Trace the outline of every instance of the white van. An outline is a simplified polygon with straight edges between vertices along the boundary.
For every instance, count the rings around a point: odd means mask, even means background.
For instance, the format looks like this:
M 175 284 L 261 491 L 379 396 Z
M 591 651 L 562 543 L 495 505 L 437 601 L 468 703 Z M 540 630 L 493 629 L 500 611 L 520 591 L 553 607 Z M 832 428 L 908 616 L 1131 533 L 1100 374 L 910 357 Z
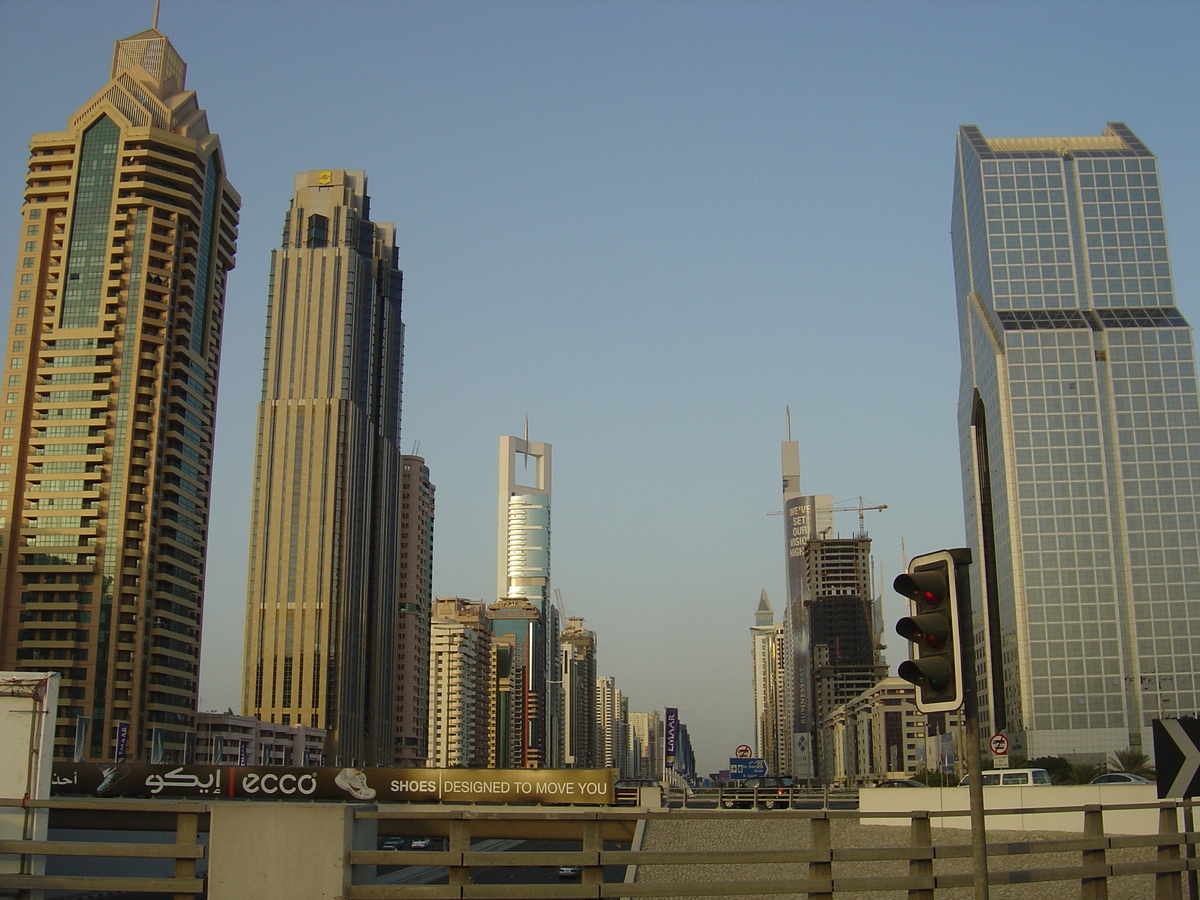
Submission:
M 1051 786 L 1051 780 L 1047 770 L 1040 768 L 1016 768 L 1012 769 L 1000 769 L 986 770 L 981 773 L 981 781 L 983 786 Z M 958 786 L 968 786 L 969 776 L 964 776 Z

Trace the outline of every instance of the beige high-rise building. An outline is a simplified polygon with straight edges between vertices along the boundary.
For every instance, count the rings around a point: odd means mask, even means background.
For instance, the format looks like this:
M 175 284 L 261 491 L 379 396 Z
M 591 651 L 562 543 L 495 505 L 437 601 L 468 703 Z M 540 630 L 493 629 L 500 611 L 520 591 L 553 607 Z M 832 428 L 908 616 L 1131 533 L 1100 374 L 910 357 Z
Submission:
M 365 173 L 331 168 L 297 174 L 293 202 L 285 217 L 281 249 L 273 251 L 262 399 L 258 416 L 249 563 L 243 713 L 269 722 L 304 724 L 327 729 L 327 761 L 334 765 L 390 765 L 394 759 L 396 727 L 397 629 L 402 462 L 399 450 L 403 339 L 401 315 L 402 274 L 398 268 L 394 225 L 372 222 Z
M 399 564 L 399 604 L 397 614 L 397 672 L 395 705 L 396 751 L 395 764 L 403 766 L 423 765 L 427 756 L 430 664 L 430 625 L 432 589 L 435 488 L 430 479 L 430 472 L 422 457 L 406 454 L 402 459 Z
M 428 715 L 428 763 L 435 767 L 488 767 L 493 694 L 492 683 L 494 656 L 490 624 L 484 602 L 455 598 L 438 598 L 434 603 L 430 632 L 429 704 Z
M 165 36 L 153 28 L 116 42 L 109 81 L 70 118 L 64 131 L 33 135 L 24 189 L 0 428 L 0 610 L 0 669 L 60 672 L 62 689 L 54 729 L 56 758 L 72 757 L 77 743 L 85 760 L 113 760 L 120 740 L 127 760 L 184 762 L 195 719 L 216 392 L 227 272 L 233 267 L 240 199 L 226 178 L 221 146 L 193 92 L 185 88 L 186 65 Z

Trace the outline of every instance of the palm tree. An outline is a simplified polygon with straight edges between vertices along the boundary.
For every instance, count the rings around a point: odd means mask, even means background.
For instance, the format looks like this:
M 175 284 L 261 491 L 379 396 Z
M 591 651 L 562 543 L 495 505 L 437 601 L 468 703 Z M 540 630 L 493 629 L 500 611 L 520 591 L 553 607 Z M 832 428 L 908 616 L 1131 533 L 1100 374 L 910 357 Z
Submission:
M 1113 755 L 1109 757 L 1107 764 L 1109 771 L 1122 772 L 1144 776 L 1154 776 L 1154 771 L 1149 756 L 1140 749 L 1130 747 L 1115 751 Z
M 1084 785 L 1088 784 L 1096 777 L 1102 773 L 1100 766 L 1093 763 L 1073 763 L 1064 781 L 1065 784 L 1080 785 Z

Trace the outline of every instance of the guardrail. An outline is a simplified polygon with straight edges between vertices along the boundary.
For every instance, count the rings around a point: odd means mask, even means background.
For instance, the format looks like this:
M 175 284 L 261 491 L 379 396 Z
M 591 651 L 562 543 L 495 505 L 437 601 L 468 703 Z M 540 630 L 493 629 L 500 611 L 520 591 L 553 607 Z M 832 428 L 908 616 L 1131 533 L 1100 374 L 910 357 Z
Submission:
M 966 816 L 966 811 L 860 812 L 853 810 L 778 810 L 768 815 L 746 810 L 483 806 L 384 806 L 314 803 L 112 801 L 82 800 L 0 801 L 0 808 L 41 808 L 79 828 L 85 818 L 102 819 L 112 828 L 153 828 L 174 833 L 173 842 L 152 844 L 12 840 L 0 842 L 0 863 L 20 860 L 22 872 L 0 872 L 0 890 L 44 890 L 163 892 L 182 897 L 296 899 L 319 889 L 309 872 L 336 870 L 346 900 L 587 897 L 614 898 L 681 896 L 805 894 L 826 900 L 857 893 L 908 891 L 913 900 L 935 900 L 944 889 L 972 887 L 971 847 L 965 830 L 954 844 L 933 843 L 930 817 Z M 1167 801 L 1055 809 L 1081 813 L 1085 831 L 1078 837 L 989 844 L 989 859 L 1047 853 L 1064 854 L 1062 864 L 1016 869 L 993 868 L 988 874 L 989 884 L 1062 883 L 1060 897 L 1078 890 L 1085 900 L 1106 898 L 1110 881 L 1141 875 L 1147 887 L 1137 895 L 1163 900 L 1182 899 L 1185 872 L 1192 878 L 1200 865 L 1194 854 L 1200 833 L 1178 831 L 1179 812 L 1193 801 Z M 634 834 L 668 826 L 683 830 L 751 821 L 779 823 L 804 845 L 781 849 L 645 849 Z M 36 875 L 36 859 L 56 856 L 172 859 L 175 867 L 172 878 Z M 550 884 L 472 884 L 472 868 L 581 865 L 581 882 Z M 901 839 L 899 846 L 843 846 L 833 839 L 865 817 L 907 819 L 910 828 L 887 829 Z M 472 851 L 478 840 L 499 836 L 580 840 L 580 851 Z M 1160 831 L 1150 835 L 1105 835 L 1102 814 L 1157 808 Z M 402 860 L 405 865 L 445 867 L 444 884 L 376 884 L 376 866 L 395 866 Z M 382 835 L 443 835 L 449 838 L 447 850 L 398 852 L 374 849 Z M 603 883 L 603 866 L 638 867 L 638 881 Z M 731 867 L 729 879 L 705 881 L 691 873 L 694 866 Z M 207 854 L 198 836 L 209 830 L 209 873 L 198 877 L 195 864 Z M 605 850 L 604 841 L 631 842 L 631 850 Z M 1112 859 L 1114 852 L 1137 850 L 1142 859 Z M 868 863 L 889 867 L 886 874 L 863 873 Z M 1033 814 L 1028 810 L 988 810 L 989 815 Z M 672 866 L 682 868 L 659 881 L 652 876 Z
M 172 843 L 99 842 L 32 840 L 0 840 L 0 890 L 28 892 L 50 890 L 145 892 L 171 893 L 180 900 L 204 896 L 205 880 L 197 876 L 196 865 L 206 854 L 199 840 L 200 830 L 206 830 L 210 803 L 184 801 L 104 800 L 50 800 L 33 801 L 0 799 L 0 815 L 13 815 L 34 810 L 63 813 L 69 824 L 81 827 L 103 828 L 105 821 L 118 822 L 117 828 L 174 832 Z M 48 875 L 41 872 L 45 857 L 79 857 L 138 860 L 165 859 L 175 861 L 172 877 L 136 876 Z M 16 857 L 16 865 L 5 865 L 8 853 Z

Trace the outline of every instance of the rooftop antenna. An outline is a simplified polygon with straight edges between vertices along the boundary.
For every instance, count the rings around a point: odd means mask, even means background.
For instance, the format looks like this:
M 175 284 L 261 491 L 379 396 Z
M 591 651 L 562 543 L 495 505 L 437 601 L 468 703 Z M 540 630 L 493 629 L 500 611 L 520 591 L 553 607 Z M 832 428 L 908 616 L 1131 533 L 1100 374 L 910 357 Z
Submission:
M 158 25 L 159 12 L 160 4 L 160 0 L 155 0 L 152 24 L 152 29 L 157 31 Z
M 791 434 L 790 411 L 790 405 L 785 406 L 785 414 L 787 441 L 792 441 Z

